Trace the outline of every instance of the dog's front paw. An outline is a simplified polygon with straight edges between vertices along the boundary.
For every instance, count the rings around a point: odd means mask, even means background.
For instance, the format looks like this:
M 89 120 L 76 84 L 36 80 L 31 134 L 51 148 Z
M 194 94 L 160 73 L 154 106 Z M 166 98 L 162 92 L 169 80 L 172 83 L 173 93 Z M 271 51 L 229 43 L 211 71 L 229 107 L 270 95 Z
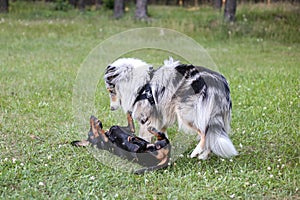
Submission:
M 202 150 L 200 143 L 199 143 L 193 151 L 190 156 L 192 158 L 196 157 L 202 154 L 204 150 L 203 148 Z
M 201 160 L 206 160 L 208 157 L 210 153 L 210 150 L 207 149 L 205 150 L 200 154 L 198 155 L 198 159 Z
M 198 144 L 191 154 L 190 157 L 192 158 L 196 157 L 200 160 L 206 160 L 208 157 L 210 153 L 210 150 L 208 149 L 202 149 L 200 146 L 200 144 Z
M 90 145 L 90 142 L 86 140 L 82 140 L 80 141 L 72 141 L 71 144 L 72 146 L 79 147 L 86 147 Z

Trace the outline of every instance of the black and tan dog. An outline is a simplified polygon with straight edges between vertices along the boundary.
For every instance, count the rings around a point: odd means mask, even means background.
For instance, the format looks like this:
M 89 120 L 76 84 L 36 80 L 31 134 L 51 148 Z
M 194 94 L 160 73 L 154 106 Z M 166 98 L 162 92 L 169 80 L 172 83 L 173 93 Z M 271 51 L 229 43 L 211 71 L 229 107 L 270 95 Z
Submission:
M 128 126 L 124 127 L 118 126 L 113 126 L 107 131 L 103 130 L 103 126 L 100 120 L 93 116 L 90 117 L 90 130 L 88 134 L 88 139 L 80 141 L 73 141 L 71 145 L 78 146 L 86 146 L 91 145 L 96 147 L 99 149 L 106 150 L 122 158 L 126 158 L 130 161 L 135 162 L 145 167 L 145 168 L 135 171 L 136 174 L 141 174 L 147 171 L 152 171 L 158 169 L 167 167 L 169 162 L 170 156 L 170 151 L 171 147 L 168 139 L 164 133 L 158 131 L 152 127 L 148 128 L 148 131 L 154 135 L 157 139 L 155 143 L 150 143 L 138 137 L 133 134 L 135 130 L 133 120 L 130 113 L 127 112 Z

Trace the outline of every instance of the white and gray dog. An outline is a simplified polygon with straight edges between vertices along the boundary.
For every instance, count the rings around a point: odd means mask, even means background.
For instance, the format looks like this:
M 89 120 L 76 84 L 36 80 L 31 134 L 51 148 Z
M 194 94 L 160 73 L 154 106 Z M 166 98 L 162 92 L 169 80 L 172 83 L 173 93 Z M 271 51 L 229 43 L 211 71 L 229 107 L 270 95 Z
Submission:
M 110 93 L 111 110 L 115 110 L 122 106 L 124 112 L 132 112 L 133 118 L 140 122 L 140 136 L 149 140 L 150 135 L 147 134 L 146 127 L 152 126 L 163 132 L 171 125 L 177 121 L 180 128 L 186 131 L 193 131 L 198 133 L 200 137 L 200 141 L 191 154 L 191 157 L 197 157 L 200 159 L 206 159 L 211 151 L 217 155 L 226 158 L 234 156 L 238 154 L 228 135 L 230 130 L 231 112 L 232 107 L 229 87 L 227 81 L 221 74 L 205 68 L 182 64 L 171 59 L 164 61 L 164 65 L 155 70 L 152 66 L 138 59 L 130 58 L 122 58 L 117 60 L 107 67 L 104 77 L 107 89 Z

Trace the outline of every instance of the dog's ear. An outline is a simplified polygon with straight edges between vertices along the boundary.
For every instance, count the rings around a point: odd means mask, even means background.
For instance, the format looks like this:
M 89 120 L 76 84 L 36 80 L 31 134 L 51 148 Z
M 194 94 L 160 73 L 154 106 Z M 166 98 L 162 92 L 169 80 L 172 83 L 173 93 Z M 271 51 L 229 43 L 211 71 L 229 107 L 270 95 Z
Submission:
M 107 67 L 105 71 L 105 74 L 115 71 L 116 67 L 114 67 L 110 65 L 108 66 Z
M 118 78 L 119 73 L 118 72 L 118 68 L 117 68 L 113 66 L 110 65 L 106 68 L 104 78 L 105 82 L 108 86 L 109 87 L 114 87 L 115 80 L 114 80 L 117 76 Z
M 92 128 L 94 124 L 94 121 L 96 117 L 92 115 L 91 114 L 90 121 L 90 127 Z
M 101 121 L 99 120 L 98 124 L 101 130 L 102 128 L 103 130 L 103 126 Z

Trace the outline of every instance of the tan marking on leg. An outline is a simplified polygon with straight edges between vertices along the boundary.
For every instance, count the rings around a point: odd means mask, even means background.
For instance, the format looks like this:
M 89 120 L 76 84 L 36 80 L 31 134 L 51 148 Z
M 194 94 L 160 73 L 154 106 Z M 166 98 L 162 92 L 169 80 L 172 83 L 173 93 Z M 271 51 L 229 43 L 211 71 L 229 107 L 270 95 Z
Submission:
M 201 149 L 203 149 L 204 151 L 205 147 L 205 133 L 201 133 L 203 132 L 200 130 L 195 128 L 192 124 L 193 123 L 188 123 L 189 126 L 193 129 L 197 131 L 198 135 L 200 135 L 201 140 L 200 141 L 200 145 Z
M 97 138 L 99 136 L 98 132 L 100 132 L 98 131 L 102 129 L 100 128 L 98 123 L 99 121 L 96 117 L 96 120 L 93 120 L 91 128 L 92 128 L 92 132 L 93 132 L 95 138 Z
M 93 129 L 93 131 L 95 138 L 99 137 L 98 131 L 97 127 L 96 129 Z
M 104 134 L 108 131 L 104 131 L 102 128 L 100 131 L 100 132 L 105 142 L 108 142 L 108 139 L 106 135 Z
M 197 132 L 200 136 L 201 140 L 200 141 L 200 146 L 203 151 L 205 148 L 205 134 L 203 133 L 199 130 L 197 130 Z
M 130 112 L 127 112 L 127 116 L 128 126 L 129 127 L 131 132 L 134 133 L 135 131 L 135 129 L 133 119 Z
M 200 141 L 200 145 L 201 149 L 203 149 L 204 151 L 205 147 L 205 133 L 202 133 L 202 131 L 198 129 L 195 128 L 192 124 L 193 123 L 188 123 L 188 126 L 193 129 L 197 131 L 198 135 L 200 135 L 201 140 Z

